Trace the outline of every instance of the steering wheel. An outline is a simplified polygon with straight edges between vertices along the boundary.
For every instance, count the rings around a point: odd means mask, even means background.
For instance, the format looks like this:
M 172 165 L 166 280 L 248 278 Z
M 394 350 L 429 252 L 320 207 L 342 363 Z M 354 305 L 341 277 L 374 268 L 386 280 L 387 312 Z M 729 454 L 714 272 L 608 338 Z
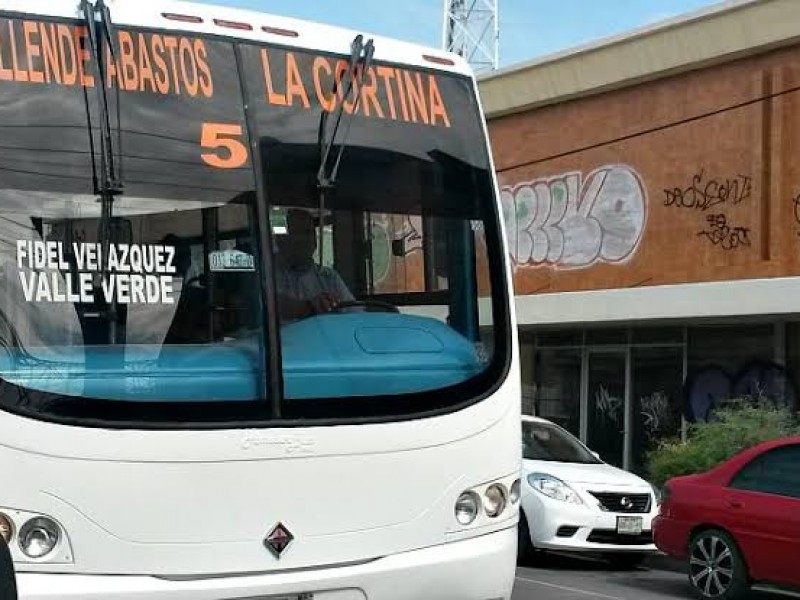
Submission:
M 182 285 L 182 289 L 188 288 L 195 284 L 199 284 L 198 287 L 205 288 L 208 283 L 208 279 L 205 273 L 200 274 L 192 277 L 184 281 Z
M 343 312 L 347 309 L 352 308 L 364 308 L 366 312 L 375 312 L 398 313 L 400 312 L 398 307 L 387 302 L 373 299 L 366 300 L 358 300 L 341 302 L 334 307 L 331 312 Z

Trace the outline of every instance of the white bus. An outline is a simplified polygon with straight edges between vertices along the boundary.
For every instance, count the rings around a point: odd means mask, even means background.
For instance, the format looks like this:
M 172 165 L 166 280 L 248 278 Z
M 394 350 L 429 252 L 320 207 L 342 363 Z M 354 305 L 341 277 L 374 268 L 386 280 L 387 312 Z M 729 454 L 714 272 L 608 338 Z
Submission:
M 1 0 L 0 7 L 0 528 L 14 561 L 20 599 L 496 600 L 510 598 L 515 566 L 520 464 L 519 381 L 509 279 L 497 189 L 475 82 L 464 59 L 432 49 L 276 16 L 199 4 L 126 0 Z

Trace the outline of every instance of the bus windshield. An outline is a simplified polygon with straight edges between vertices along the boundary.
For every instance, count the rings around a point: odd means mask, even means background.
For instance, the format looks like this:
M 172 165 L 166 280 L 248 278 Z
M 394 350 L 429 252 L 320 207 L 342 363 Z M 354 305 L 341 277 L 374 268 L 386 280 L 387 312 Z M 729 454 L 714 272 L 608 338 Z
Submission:
M 0 150 L 0 407 L 35 417 L 87 425 L 179 426 L 247 424 L 285 418 L 403 417 L 472 402 L 496 384 L 507 359 L 506 297 L 496 207 L 485 135 L 470 78 L 377 62 L 364 70 L 350 97 L 345 94 L 347 58 L 297 50 L 190 37 L 184 46 L 195 64 L 184 81 L 130 69 L 94 75 L 121 91 L 105 115 L 94 99 L 88 65 L 81 87 L 49 73 L 40 84 L 8 82 L 0 88 L 0 128 L 6 141 Z M 339 114 L 348 130 L 341 157 L 337 180 L 321 202 L 317 176 L 325 133 Z M 103 122 L 110 113 L 122 188 L 104 203 L 96 187 Z M 141 57 L 158 33 L 119 31 L 122 51 Z M 268 298 L 275 298 L 275 315 L 267 312 Z

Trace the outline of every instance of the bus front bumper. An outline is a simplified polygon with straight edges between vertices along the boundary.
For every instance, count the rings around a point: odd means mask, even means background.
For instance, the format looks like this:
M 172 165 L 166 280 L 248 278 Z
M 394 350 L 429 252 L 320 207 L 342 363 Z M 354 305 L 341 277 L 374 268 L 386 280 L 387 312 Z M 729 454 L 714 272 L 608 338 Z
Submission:
M 515 571 L 517 537 L 515 527 L 501 531 L 465 540 L 390 556 L 356 565 L 278 573 L 218 577 L 198 579 L 169 579 L 144 576 L 122 576 L 17 573 L 19 600 L 285 600 L 429 600 L 510 600 Z

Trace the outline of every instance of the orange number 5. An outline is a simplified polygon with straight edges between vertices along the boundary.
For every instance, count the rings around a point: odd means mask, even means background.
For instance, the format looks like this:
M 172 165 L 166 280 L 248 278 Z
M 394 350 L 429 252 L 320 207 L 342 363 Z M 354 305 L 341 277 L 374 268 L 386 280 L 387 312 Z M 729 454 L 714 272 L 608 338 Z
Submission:
M 204 123 L 202 131 L 201 144 L 202 148 L 216 151 L 201 154 L 202 160 L 211 167 L 222 169 L 234 169 L 244 166 L 248 160 L 248 149 L 241 140 L 243 133 L 242 126 L 234 124 Z

